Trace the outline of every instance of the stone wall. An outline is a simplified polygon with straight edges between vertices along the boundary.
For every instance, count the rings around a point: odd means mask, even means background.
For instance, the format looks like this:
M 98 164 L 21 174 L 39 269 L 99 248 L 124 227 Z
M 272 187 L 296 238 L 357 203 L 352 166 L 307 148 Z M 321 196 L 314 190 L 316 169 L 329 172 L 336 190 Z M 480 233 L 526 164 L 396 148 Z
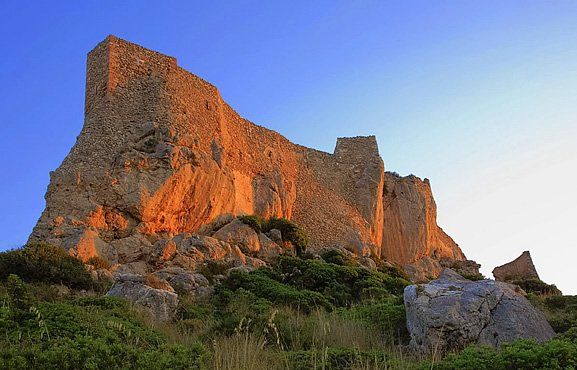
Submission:
M 85 118 L 84 125 L 75 145 L 58 169 L 51 174 L 51 181 L 46 196 L 46 208 L 31 236 L 31 240 L 43 240 L 63 246 L 83 259 L 108 251 L 128 238 L 151 241 L 183 232 L 194 232 L 225 215 L 252 214 L 290 218 L 302 225 L 311 237 L 313 248 L 340 246 L 362 254 L 379 255 L 400 263 L 412 263 L 424 257 L 464 259 L 461 249 L 436 225 L 436 210 L 428 182 L 412 177 L 392 179 L 386 176 L 375 137 L 338 138 L 333 155 L 294 144 L 279 134 L 243 119 L 224 101 L 214 86 L 179 67 L 175 59 L 114 37 L 109 36 L 88 54 Z

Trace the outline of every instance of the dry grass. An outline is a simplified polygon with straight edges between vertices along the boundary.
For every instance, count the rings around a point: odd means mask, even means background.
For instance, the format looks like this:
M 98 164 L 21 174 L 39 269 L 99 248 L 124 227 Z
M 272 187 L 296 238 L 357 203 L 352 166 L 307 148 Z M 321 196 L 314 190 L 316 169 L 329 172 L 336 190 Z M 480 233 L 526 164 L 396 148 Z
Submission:
M 168 283 L 164 280 L 153 274 L 147 274 L 146 277 L 145 283 L 146 285 L 156 289 L 166 289 Z
M 297 350 L 312 348 L 323 348 L 327 347 L 346 348 L 353 348 L 361 350 L 382 349 L 388 347 L 384 335 L 377 330 L 369 327 L 363 323 L 357 320 L 346 319 L 335 313 L 328 313 L 323 310 L 318 310 L 309 315 L 304 315 L 297 311 L 288 308 L 282 311 L 282 315 L 288 319 L 285 330 L 283 333 L 285 343 L 290 345 L 290 349 Z
M 221 337 L 213 340 L 213 354 L 211 368 L 217 370 L 265 370 L 284 369 L 281 358 L 276 355 L 275 351 L 266 347 L 267 342 L 264 335 L 258 335 L 250 331 L 250 322 L 241 322 L 234 335 L 227 337 Z

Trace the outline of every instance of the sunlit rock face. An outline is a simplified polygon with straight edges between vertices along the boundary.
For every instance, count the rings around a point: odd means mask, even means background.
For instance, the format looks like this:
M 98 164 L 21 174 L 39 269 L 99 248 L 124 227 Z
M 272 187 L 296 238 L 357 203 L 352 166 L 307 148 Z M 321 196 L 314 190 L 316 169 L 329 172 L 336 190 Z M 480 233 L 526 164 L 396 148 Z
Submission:
M 279 134 L 245 120 L 224 102 L 214 86 L 179 67 L 175 59 L 110 36 L 88 53 L 85 114 L 84 125 L 76 143 L 59 168 L 53 172 L 46 196 L 46 207 L 30 238 L 59 245 L 85 261 L 98 255 L 119 263 L 134 263 L 144 260 L 157 249 L 164 260 L 180 254 L 174 244 L 177 235 L 195 233 L 209 236 L 238 214 L 256 214 L 266 217 L 286 217 L 301 225 L 309 233 L 312 249 L 324 247 L 342 247 L 361 255 L 379 256 L 403 265 L 417 264 L 424 259 L 465 259 L 460 249 L 436 224 L 436 209 L 429 183 L 414 176 L 399 177 L 386 173 L 374 136 L 338 139 L 334 153 L 326 153 L 294 144 Z M 226 251 L 213 257 L 236 253 L 230 244 L 209 249 Z M 249 249 L 260 248 L 261 242 L 254 239 Z

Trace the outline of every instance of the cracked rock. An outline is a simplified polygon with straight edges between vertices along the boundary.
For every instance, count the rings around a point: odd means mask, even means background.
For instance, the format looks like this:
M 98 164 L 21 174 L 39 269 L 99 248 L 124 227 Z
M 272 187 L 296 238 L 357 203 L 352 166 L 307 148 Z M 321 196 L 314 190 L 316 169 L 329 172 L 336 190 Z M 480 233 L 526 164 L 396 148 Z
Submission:
M 470 344 L 496 346 L 522 338 L 536 340 L 542 342 L 552 338 L 555 333 L 541 312 L 535 309 L 528 300 L 516 291 L 515 287 L 509 284 L 491 280 L 473 281 L 467 280 L 450 269 L 445 269 L 439 278 L 427 284 L 412 285 L 405 288 L 404 299 L 407 315 L 407 327 L 411 336 L 410 347 L 423 354 L 429 354 L 433 351 L 442 353 L 461 349 Z

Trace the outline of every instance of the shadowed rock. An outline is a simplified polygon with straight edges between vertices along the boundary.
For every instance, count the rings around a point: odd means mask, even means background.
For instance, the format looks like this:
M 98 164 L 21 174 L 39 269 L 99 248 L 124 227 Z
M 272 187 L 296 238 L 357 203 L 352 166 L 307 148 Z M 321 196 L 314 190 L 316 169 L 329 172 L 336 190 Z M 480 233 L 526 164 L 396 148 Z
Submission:
M 554 336 L 554 332 L 542 313 L 535 309 L 526 298 L 516 291 L 517 287 L 506 283 L 491 280 L 471 281 L 464 278 L 450 269 L 445 269 L 439 278 L 427 284 L 412 285 L 405 288 L 404 297 L 407 314 L 407 326 L 411 336 L 410 346 L 419 353 L 428 354 L 435 350 L 444 353 L 448 351 L 459 350 L 471 344 L 496 346 L 522 338 L 534 339 L 540 342 L 546 341 Z
M 109 296 L 122 298 L 132 302 L 137 306 L 142 308 L 149 312 L 154 319 L 160 322 L 170 321 L 175 315 L 178 304 L 178 296 L 173 292 L 161 289 L 156 289 L 145 284 L 145 277 L 137 275 L 126 274 L 117 276 L 117 280 L 107 294 Z
M 540 279 L 534 265 L 529 251 L 524 251 L 520 256 L 513 261 L 495 268 L 492 272 L 496 280 L 501 281 L 509 281 L 531 279 Z

